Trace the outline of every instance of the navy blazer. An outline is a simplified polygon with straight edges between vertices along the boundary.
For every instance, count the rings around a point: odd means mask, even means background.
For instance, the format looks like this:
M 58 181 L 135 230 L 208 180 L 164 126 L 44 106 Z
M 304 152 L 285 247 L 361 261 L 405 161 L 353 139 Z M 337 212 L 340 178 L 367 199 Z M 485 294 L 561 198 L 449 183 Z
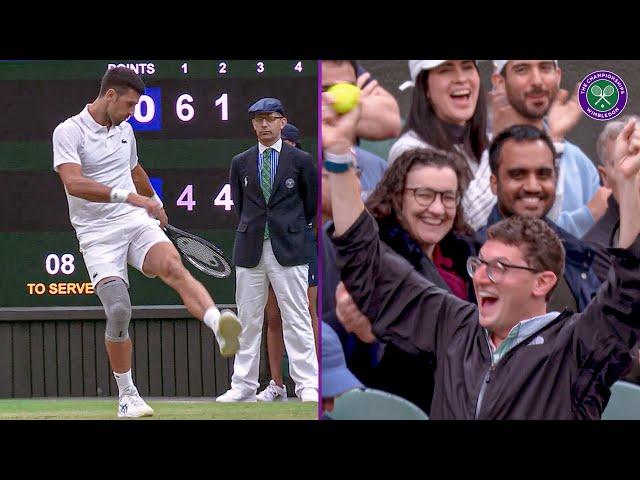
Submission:
M 239 218 L 233 253 L 233 261 L 236 266 L 251 268 L 257 266 L 262 255 L 265 224 L 268 222 L 271 244 L 277 261 L 283 266 L 291 266 L 308 264 L 310 260 L 308 250 L 305 246 L 305 232 L 313 222 L 317 207 L 317 174 L 310 155 L 283 142 L 271 194 L 268 203 L 264 199 L 258 173 L 258 145 L 254 146 L 233 158 L 230 173 L 230 182 L 234 208 Z
M 609 256 L 605 252 L 591 247 L 545 217 L 546 222 L 555 232 L 562 242 L 565 249 L 565 260 L 564 277 L 575 299 L 579 312 L 583 311 L 602 283 L 595 271 L 595 257 L 597 256 L 610 263 Z M 495 205 L 488 218 L 487 226 L 481 228 L 476 234 L 478 243 L 483 244 L 487 239 L 487 228 L 504 218 Z

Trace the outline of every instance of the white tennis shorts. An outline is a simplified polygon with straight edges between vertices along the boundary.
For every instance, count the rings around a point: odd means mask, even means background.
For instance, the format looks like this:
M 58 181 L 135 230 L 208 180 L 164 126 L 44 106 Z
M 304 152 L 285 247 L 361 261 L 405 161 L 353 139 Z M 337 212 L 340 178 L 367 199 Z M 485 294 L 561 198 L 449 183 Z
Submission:
M 149 278 L 154 278 L 156 275 L 147 275 L 142 269 L 146 255 L 152 246 L 161 242 L 171 242 L 155 220 L 145 216 L 141 216 L 126 224 L 115 224 L 108 230 L 98 235 L 85 235 L 79 241 L 79 246 L 92 283 L 95 289 L 98 282 L 104 278 L 114 276 L 122 278 L 129 287 L 127 263 Z

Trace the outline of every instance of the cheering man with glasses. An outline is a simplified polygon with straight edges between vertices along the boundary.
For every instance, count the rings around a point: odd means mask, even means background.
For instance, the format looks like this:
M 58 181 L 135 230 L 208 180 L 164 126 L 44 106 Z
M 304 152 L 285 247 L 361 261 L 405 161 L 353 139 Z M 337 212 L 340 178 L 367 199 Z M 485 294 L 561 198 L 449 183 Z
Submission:
M 547 311 L 546 301 L 556 286 L 564 265 L 564 249 L 559 238 L 547 223 L 537 218 L 514 216 L 493 225 L 487 231 L 488 239 L 479 252 L 480 262 L 472 260 L 469 265 L 478 306 L 447 293 L 416 272 L 414 267 L 396 255 L 378 238 L 376 225 L 357 195 L 356 180 L 350 168 L 349 134 L 357 121 L 358 109 L 338 117 L 331 105 L 331 94 L 323 94 L 323 141 L 325 168 L 330 171 L 334 229 L 330 234 L 337 251 L 337 260 L 344 283 L 363 314 L 373 320 L 373 333 L 380 339 L 408 352 L 428 352 L 436 357 L 435 384 L 431 413 L 432 419 L 599 419 L 607 402 L 611 386 L 631 365 L 630 350 L 640 336 L 640 130 L 633 120 L 627 124 L 617 139 L 615 147 L 615 174 L 621 185 L 621 215 L 618 248 L 610 248 L 611 266 L 606 281 L 582 313 Z
M 274 98 L 262 98 L 248 108 L 259 144 L 238 155 L 231 161 L 230 180 L 233 200 L 239 219 L 232 258 L 236 267 L 236 300 L 240 322 L 243 328 L 240 338 L 240 348 L 235 357 L 231 389 L 217 399 L 218 402 L 256 402 L 263 320 L 269 285 L 273 288 L 282 317 L 284 343 L 288 355 L 291 377 L 295 383 L 295 393 L 303 401 L 318 401 L 318 364 L 307 295 L 309 254 L 305 244 L 305 232 L 314 219 L 316 211 L 317 177 L 309 154 L 282 141 L 281 132 L 287 122 L 281 101 Z

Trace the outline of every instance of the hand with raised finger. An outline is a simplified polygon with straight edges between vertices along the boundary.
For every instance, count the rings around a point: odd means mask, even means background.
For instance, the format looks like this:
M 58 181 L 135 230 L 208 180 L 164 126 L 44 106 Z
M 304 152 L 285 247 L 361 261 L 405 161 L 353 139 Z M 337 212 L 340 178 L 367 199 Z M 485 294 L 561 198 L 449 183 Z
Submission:
M 613 174 L 615 182 L 627 182 L 631 180 L 635 180 L 640 170 L 640 128 L 636 123 L 635 119 L 631 119 L 625 126 L 616 139 L 614 146 L 614 156 L 613 154 L 615 168 Z
M 375 91 L 379 85 L 376 79 L 370 80 L 371 76 L 370 72 L 366 72 L 361 75 L 357 78 L 356 84 L 361 90 L 361 99 L 365 98 L 370 95 L 375 94 Z
M 615 140 L 613 157 L 614 161 L 614 168 L 610 175 L 616 184 L 618 190 L 620 211 L 620 225 L 618 243 L 619 248 L 629 248 L 640 234 L 640 129 L 635 120 L 631 118 Z

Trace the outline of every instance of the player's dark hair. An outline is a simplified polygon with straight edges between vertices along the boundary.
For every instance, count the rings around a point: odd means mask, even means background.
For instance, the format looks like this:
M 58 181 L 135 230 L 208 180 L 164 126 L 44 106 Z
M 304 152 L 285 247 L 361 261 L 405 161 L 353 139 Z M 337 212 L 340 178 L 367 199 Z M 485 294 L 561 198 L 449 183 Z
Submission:
M 120 94 L 124 94 L 128 88 L 132 89 L 140 95 L 144 94 L 145 85 L 143 81 L 137 73 L 126 67 L 113 67 L 115 68 L 108 69 L 101 81 L 99 96 L 101 97 L 105 95 L 108 90 L 112 88 Z

